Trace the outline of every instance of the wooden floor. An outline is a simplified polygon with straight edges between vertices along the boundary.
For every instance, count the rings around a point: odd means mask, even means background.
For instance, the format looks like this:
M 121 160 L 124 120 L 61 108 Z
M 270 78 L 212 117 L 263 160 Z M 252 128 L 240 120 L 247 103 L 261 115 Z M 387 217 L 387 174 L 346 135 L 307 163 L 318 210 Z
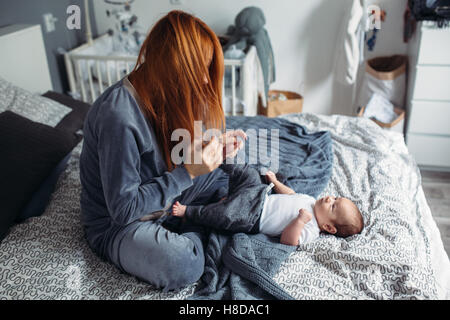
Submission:
M 450 225 L 444 221 L 450 221 L 450 172 L 446 172 L 428 171 L 421 169 L 422 181 L 422 185 L 427 202 L 431 210 L 431 212 L 437 223 L 442 237 L 447 254 L 450 258 Z

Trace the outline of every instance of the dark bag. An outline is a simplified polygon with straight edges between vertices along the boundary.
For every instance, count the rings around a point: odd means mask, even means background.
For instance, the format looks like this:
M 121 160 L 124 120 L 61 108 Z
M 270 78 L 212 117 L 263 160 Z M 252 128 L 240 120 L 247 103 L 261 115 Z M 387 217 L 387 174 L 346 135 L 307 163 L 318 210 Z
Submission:
M 418 21 L 426 20 L 437 21 L 439 26 L 448 25 L 450 20 L 450 0 L 409 0 L 409 7 L 415 19 Z

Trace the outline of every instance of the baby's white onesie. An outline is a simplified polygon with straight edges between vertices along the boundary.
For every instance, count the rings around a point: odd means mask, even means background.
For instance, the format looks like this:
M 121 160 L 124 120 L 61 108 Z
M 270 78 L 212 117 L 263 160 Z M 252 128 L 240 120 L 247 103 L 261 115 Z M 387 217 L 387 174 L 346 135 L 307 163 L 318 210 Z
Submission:
M 317 221 L 315 217 L 313 208 L 316 201 L 313 197 L 303 194 L 273 194 L 266 196 L 261 216 L 259 229 L 261 233 L 271 236 L 279 236 L 288 224 L 299 215 L 299 209 L 305 209 L 312 214 L 312 219 L 305 225 L 299 238 L 299 244 L 303 244 L 308 243 L 318 238 L 320 234 L 320 230 Z

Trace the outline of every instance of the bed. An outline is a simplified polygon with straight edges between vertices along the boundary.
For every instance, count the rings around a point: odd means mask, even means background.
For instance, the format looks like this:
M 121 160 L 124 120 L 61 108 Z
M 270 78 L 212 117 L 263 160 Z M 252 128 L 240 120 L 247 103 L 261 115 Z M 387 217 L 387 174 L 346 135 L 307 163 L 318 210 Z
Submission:
M 331 194 L 353 198 L 364 216 L 365 226 L 363 233 L 346 240 L 324 235 L 316 242 L 301 246 L 284 261 L 273 280 L 293 297 L 300 300 L 313 299 L 450 299 L 450 264 L 422 189 L 420 173 L 414 160 L 409 154 L 401 134 L 384 131 L 370 120 L 336 115 L 330 116 L 303 113 L 282 116 L 283 118 L 303 126 L 310 132 L 326 130 L 330 132 L 333 143 L 333 170 L 328 184 L 321 195 Z M 98 258 L 87 245 L 80 221 L 80 203 L 79 158 L 83 141 L 73 150 L 66 169 L 60 176 L 50 202 L 42 216 L 31 218 L 12 227 L 10 232 L 0 244 L 0 299 L 185 299 L 193 296 L 197 283 L 176 291 L 163 292 L 129 275 L 122 273 L 111 264 Z
M 365 227 L 362 234 L 346 239 L 323 235 L 316 242 L 300 246 L 284 260 L 272 279 L 294 299 L 450 299 L 450 263 L 423 192 L 420 173 L 414 160 L 409 154 L 401 134 L 383 130 L 369 119 L 336 115 L 330 116 L 302 113 L 282 116 L 282 118 L 302 126 L 311 133 L 325 130 L 329 132 L 332 140 L 333 162 L 331 176 L 325 188 L 319 196 L 330 194 L 352 198 L 360 209 L 364 217 Z M 111 264 L 98 258 L 90 249 L 85 239 L 80 220 L 80 201 L 79 159 L 83 141 L 75 144 L 65 167 L 60 174 L 44 212 L 12 226 L 6 236 L 0 243 L 0 299 L 186 299 L 193 296 L 199 283 L 171 292 L 163 292 L 127 274 L 122 273 Z M 47 93 L 45 98 L 29 91 L 42 93 L 52 88 L 47 86 L 37 89 L 22 77 L 14 78 L 16 74 L 27 75 L 28 65 L 17 65 L 9 74 L 3 68 L 0 77 L 14 80 L 16 86 L 0 79 L 0 116 L 6 109 L 56 128 L 63 123 L 65 130 L 77 131 L 90 105 Z M 26 59 L 30 65 L 41 65 L 45 59 L 32 54 Z M 1 52 L 3 60 L 13 61 L 14 57 Z M 29 43 L 25 41 L 20 43 L 25 48 Z

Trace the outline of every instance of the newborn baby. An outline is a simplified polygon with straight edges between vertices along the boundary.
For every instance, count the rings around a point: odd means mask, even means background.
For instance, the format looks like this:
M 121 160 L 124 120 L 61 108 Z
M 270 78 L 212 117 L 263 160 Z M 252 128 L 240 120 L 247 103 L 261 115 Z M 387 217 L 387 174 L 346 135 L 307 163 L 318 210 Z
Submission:
M 321 231 L 341 237 L 347 237 L 361 232 L 363 228 L 363 221 L 361 213 L 355 204 L 347 198 L 328 196 L 316 201 L 313 197 L 303 194 L 299 194 L 279 181 L 274 173 L 269 170 L 266 174 L 266 178 L 270 185 L 265 187 L 262 193 L 260 188 L 255 189 L 257 181 L 261 184 L 258 172 L 247 165 L 241 166 L 236 166 L 232 169 L 228 167 L 220 167 L 230 173 L 230 193 L 227 198 L 223 198 L 220 202 L 204 206 L 186 206 L 176 201 L 172 208 L 172 214 L 179 217 L 186 217 L 194 220 L 198 223 L 221 229 L 238 232 L 263 233 L 269 236 L 281 236 L 280 243 L 295 246 L 313 241 L 319 237 Z M 261 205 L 255 206 L 256 201 L 263 199 Z M 276 193 L 269 194 L 272 187 Z

